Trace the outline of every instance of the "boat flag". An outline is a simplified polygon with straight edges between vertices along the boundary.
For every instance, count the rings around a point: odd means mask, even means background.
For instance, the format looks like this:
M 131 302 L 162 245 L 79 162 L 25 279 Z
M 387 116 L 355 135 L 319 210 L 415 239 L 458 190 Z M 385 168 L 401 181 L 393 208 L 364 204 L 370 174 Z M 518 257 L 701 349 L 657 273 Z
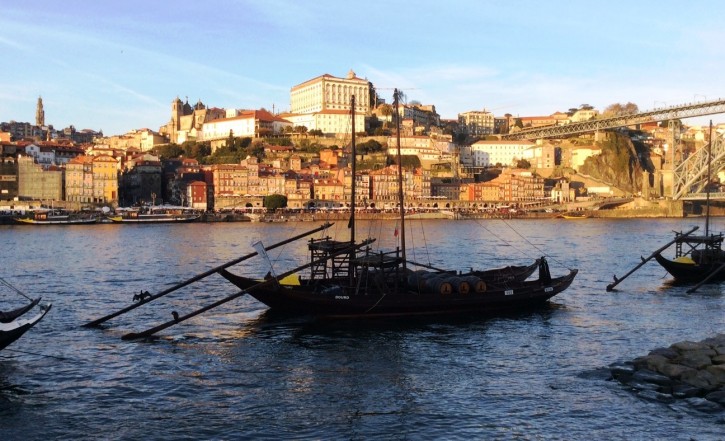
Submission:
M 259 255 L 263 257 L 264 260 L 266 260 L 270 267 L 270 272 L 272 276 L 276 278 L 276 275 L 273 269 L 272 263 L 261 241 L 258 241 L 254 243 L 253 242 L 252 246 Z
M 394 233 L 394 237 L 398 237 L 399 232 L 398 230 L 398 226 L 397 221 L 395 226 Z

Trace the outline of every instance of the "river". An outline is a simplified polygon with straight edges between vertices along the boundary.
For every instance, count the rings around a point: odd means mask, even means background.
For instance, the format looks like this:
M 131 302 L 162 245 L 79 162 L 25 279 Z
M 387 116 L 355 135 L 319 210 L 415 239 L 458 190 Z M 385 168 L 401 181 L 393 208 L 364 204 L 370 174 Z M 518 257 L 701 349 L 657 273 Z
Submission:
M 267 317 L 264 306 L 245 296 L 162 332 L 156 341 L 124 342 L 120 337 L 171 320 L 171 310 L 183 314 L 237 291 L 217 274 L 110 321 L 100 330 L 79 326 L 131 303 L 133 294 L 143 291 L 158 292 L 192 276 L 251 252 L 251 243 L 261 239 L 266 245 L 313 228 L 320 223 L 139 225 L 104 225 L 60 227 L 0 226 L 2 253 L 0 275 L 22 290 L 53 303 L 53 308 L 41 323 L 0 355 L 0 426 L 2 440 L 63 439 L 549 439 L 576 440 L 603 439 L 724 439 L 725 415 L 701 413 L 682 403 L 668 404 L 643 400 L 609 377 L 607 366 L 683 340 L 698 341 L 725 331 L 725 299 L 722 285 L 709 285 L 688 296 L 684 287 L 669 287 L 665 273 L 653 260 L 609 293 L 605 286 L 672 238 L 672 231 L 703 223 L 701 219 L 645 219 L 410 221 L 408 258 L 436 266 L 486 268 L 527 262 L 546 254 L 554 276 L 563 274 L 568 266 L 580 269 L 574 284 L 542 310 L 493 318 L 314 322 Z M 304 240 L 270 252 L 275 270 L 288 270 L 307 258 Z M 382 247 L 394 244 L 394 222 L 360 223 L 358 237 L 375 236 Z M 236 272 L 262 276 L 269 268 L 257 257 L 232 268 Z M 24 301 L 12 292 L 0 292 L 4 305 L 19 306 Z M 725 227 L 720 217 L 712 223 L 718 232 Z M 330 235 L 345 227 L 339 221 Z

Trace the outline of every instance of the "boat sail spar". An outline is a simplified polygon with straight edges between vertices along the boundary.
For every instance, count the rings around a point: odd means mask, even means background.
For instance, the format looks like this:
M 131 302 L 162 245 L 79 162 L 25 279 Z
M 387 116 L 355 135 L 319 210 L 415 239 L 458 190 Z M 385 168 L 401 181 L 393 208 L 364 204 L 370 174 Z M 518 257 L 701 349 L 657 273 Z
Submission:
M 310 239 L 308 249 L 310 253 L 309 276 L 297 278 L 294 284 L 285 284 L 278 278 L 269 278 L 260 284 L 259 279 L 234 274 L 226 269 L 219 270 L 219 274 L 274 311 L 300 315 L 352 317 L 433 315 L 457 313 L 492 313 L 500 311 L 520 310 L 542 305 L 555 295 L 569 287 L 578 272 L 573 268 L 564 276 L 552 278 L 545 258 L 540 258 L 529 273 L 521 269 L 524 279 L 538 267 L 539 277 L 534 280 L 524 280 L 520 277 L 493 277 L 511 271 L 511 267 L 490 272 L 478 271 L 461 271 L 429 268 L 413 271 L 407 267 L 415 265 L 407 259 L 406 253 L 403 175 L 400 147 L 400 126 L 398 117 L 397 144 L 398 190 L 400 246 L 394 250 L 374 252 L 370 246 L 376 239 L 369 238 L 357 243 L 355 228 L 356 173 L 355 128 L 355 98 L 351 98 L 352 138 L 352 198 L 349 223 L 350 241 L 337 241 L 330 238 Z M 397 89 L 393 97 L 397 116 L 399 93 Z

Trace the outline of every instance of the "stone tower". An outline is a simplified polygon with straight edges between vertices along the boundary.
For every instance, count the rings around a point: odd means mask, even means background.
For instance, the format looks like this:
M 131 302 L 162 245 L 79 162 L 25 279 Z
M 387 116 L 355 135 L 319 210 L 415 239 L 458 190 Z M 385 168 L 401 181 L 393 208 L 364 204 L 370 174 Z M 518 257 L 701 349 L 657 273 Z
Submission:
M 36 126 L 42 127 L 45 126 L 45 118 L 43 106 L 42 97 L 39 96 L 38 101 L 37 99 L 36 116 Z

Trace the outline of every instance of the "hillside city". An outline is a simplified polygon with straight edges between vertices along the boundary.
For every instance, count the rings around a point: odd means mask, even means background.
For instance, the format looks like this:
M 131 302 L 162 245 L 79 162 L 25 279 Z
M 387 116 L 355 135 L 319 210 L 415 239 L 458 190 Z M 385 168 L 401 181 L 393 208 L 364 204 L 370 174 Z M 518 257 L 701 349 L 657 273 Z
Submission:
M 286 208 L 291 210 L 342 209 L 350 206 L 352 187 L 350 156 L 353 109 L 357 151 L 356 206 L 381 210 L 394 207 L 398 198 L 397 157 L 399 138 L 406 206 L 413 209 L 492 210 L 503 206 L 520 210 L 556 206 L 604 198 L 641 196 L 655 199 L 662 196 L 662 190 L 635 182 L 616 182 L 592 175 L 592 158 L 601 157 L 606 145 L 593 136 L 533 142 L 500 140 L 498 135 L 529 128 L 561 125 L 590 120 L 610 113 L 638 111 L 635 104 L 614 104 L 601 111 L 585 104 L 545 116 L 495 115 L 486 109 L 461 112 L 456 120 L 441 119 L 433 105 L 412 101 L 395 106 L 380 97 L 372 83 L 350 71 L 344 78 L 325 74 L 290 88 L 290 111 L 224 109 L 177 98 L 171 101 L 169 122 L 156 130 L 141 128 L 111 137 L 92 130 L 77 130 L 72 126 L 58 131 L 46 122 L 42 98 L 38 97 L 35 122 L 0 122 L 0 209 L 11 210 L 47 206 L 78 210 L 167 204 L 207 211 L 231 209 Z M 637 127 L 630 139 L 647 147 L 650 173 L 666 167 L 668 144 L 673 127 L 653 121 Z M 693 149 L 705 142 L 708 135 L 706 127 L 692 126 L 678 129 L 678 138 Z

